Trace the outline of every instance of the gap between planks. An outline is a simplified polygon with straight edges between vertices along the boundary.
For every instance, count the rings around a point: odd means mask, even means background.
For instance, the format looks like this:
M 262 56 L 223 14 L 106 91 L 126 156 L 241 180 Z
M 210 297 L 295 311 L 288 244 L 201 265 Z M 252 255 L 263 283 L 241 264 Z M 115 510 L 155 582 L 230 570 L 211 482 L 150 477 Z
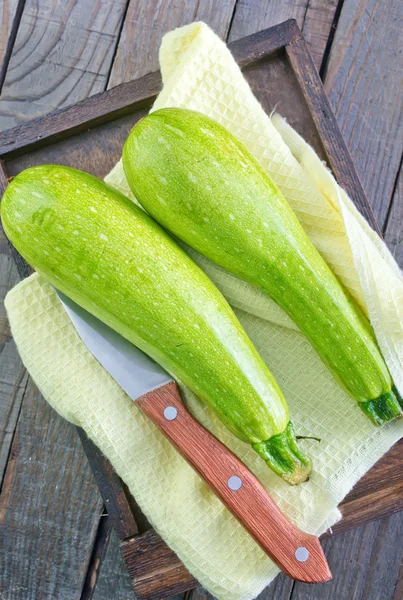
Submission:
M 335 11 L 327 42 L 322 59 L 319 70 L 319 74 L 322 80 L 324 80 L 326 76 L 326 72 L 336 32 L 340 16 L 344 2 L 344 0 L 339 0 Z
M 2 38 L 0 42 L 0 94 L 1 94 L 10 59 L 12 54 L 19 26 L 25 5 L 25 0 L 2 0 L 2 21 L 0 33 Z M 7 14 L 9 10 L 12 14 Z

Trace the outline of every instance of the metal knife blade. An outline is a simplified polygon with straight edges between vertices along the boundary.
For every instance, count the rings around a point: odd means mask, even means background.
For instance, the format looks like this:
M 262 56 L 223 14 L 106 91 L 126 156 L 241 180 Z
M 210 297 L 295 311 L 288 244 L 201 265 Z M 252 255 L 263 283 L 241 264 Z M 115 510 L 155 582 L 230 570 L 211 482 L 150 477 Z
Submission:
M 131 343 L 62 293 L 56 290 L 58 296 L 81 339 L 92 354 L 129 396 L 133 401 L 150 391 L 172 381 L 170 375 L 158 364 Z

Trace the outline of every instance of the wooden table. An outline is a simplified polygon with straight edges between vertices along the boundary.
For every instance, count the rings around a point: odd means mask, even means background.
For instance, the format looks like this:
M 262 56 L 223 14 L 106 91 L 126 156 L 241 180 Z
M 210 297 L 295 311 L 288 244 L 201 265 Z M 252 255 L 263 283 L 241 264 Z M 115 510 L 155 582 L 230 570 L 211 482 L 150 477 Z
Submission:
M 0 43 L 0 131 L 156 69 L 159 43 L 164 32 L 198 19 L 206 21 L 223 39 L 231 41 L 293 17 L 304 33 L 368 196 L 389 247 L 403 267 L 403 176 L 402 163 L 403 137 L 403 54 L 399 38 L 403 24 L 403 2 L 397 0 L 122 0 L 3 0 Z M 13 538 L 13 544 L 0 544 L 0 597 L 8 600 L 53 599 L 133 600 L 134 596 L 119 550 L 75 429 L 51 411 L 27 375 L 11 339 L 4 308 L 0 311 L 0 534 Z M 333 584 L 309 587 L 281 576 L 260 596 L 260 600 L 353 600 L 401 600 L 403 596 L 403 575 L 402 562 L 403 513 L 398 513 L 325 540 L 324 547 L 334 570 Z M 0 232 L 1 297 L 20 280 L 11 258 L 4 237 Z M 2 554 L 6 545 L 13 550 L 13 570 L 2 569 Z M 186 594 L 187 599 L 212 598 L 201 589 Z M 5 514 L 13 516 L 6 532 L 1 526 Z

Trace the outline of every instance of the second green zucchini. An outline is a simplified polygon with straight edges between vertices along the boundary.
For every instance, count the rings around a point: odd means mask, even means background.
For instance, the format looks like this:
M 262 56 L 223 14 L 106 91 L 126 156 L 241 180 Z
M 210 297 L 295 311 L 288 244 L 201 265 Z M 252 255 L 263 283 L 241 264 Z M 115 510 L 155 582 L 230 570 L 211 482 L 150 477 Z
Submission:
M 281 192 L 243 145 L 222 126 L 204 115 L 189 110 L 170 108 L 159 110 L 142 119 L 132 130 L 123 150 L 123 164 L 130 187 L 138 200 L 155 219 L 191 247 L 236 275 L 263 290 L 286 312 L 310 341 L 322 359 L 345 389 L 358 401 L 360 407 L 374 423 L 381 424 L 401 415 L 400 398 L 378 347 L 370 324 L 310 241 Z

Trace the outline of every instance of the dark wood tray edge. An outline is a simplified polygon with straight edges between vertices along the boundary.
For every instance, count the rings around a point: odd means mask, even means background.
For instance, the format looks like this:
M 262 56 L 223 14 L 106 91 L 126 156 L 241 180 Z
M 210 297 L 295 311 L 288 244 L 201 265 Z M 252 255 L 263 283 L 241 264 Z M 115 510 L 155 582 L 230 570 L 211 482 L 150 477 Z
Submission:
M 91 128 L 108 122 L 130 113 L 135 105 L 138 109 L 143 102 L 149 104 L 157 95 L 161 89 L 162 84 L 160 72 L 154 72 L 89 97 L 72 106 L 57 110 L 43 117 L 29 121 L 21 125 L 0 133 L 0 158 L 4 160 L 16 157 L 21 154 L 61 140 Z M 291 19 L 279 25 L 233 42 L 228 46 L 239 66 L 243 68 L 267 56 L 284 49 L 296 34 L 296 21 Z

